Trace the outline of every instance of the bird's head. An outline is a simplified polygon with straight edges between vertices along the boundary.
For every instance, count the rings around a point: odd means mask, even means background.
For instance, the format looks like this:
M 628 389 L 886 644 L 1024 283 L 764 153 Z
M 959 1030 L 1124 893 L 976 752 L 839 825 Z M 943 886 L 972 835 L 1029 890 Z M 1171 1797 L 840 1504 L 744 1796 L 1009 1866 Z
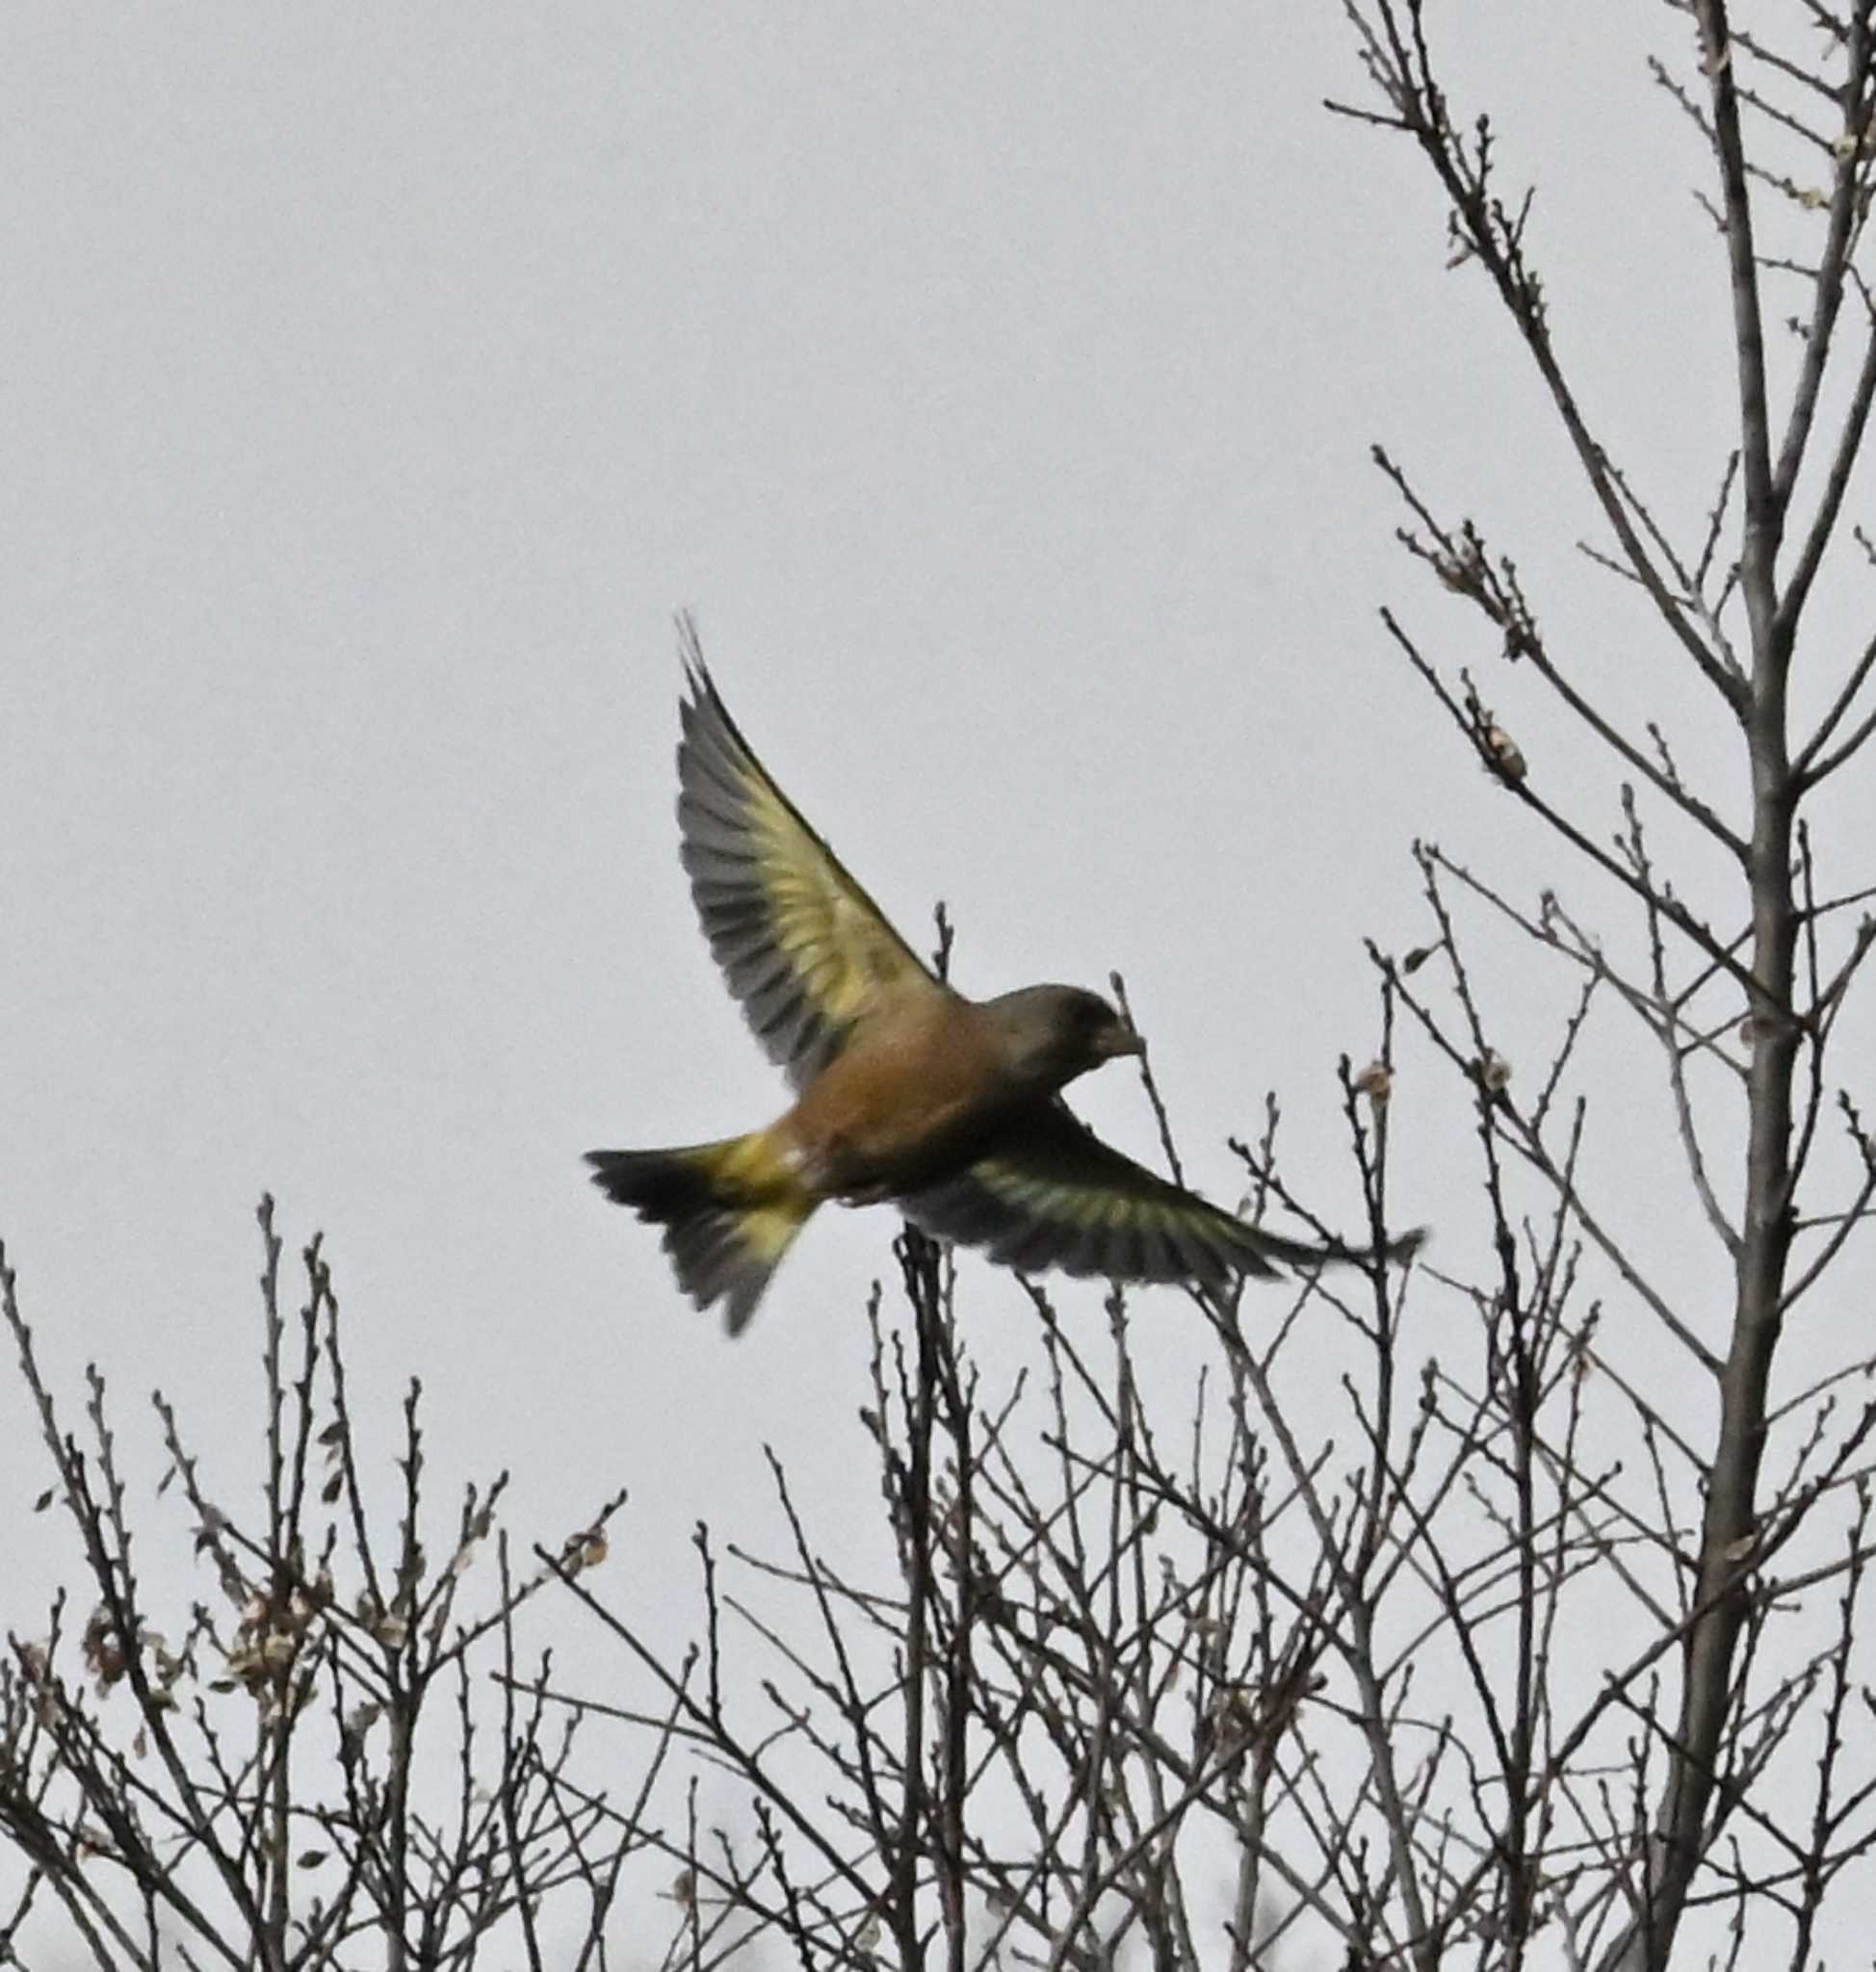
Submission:
M 1038 985 L 1004 994 L 984 1003 L 984 1010 L 994 1022 L 1011 1073 L 1026 1085 L 1040 1090 L 1056 1090 L 1081 1075 L 1118 1055 L 1141 1055 L 1145 1045 L 1106 999 L 1084 989 L 1060 985 Z

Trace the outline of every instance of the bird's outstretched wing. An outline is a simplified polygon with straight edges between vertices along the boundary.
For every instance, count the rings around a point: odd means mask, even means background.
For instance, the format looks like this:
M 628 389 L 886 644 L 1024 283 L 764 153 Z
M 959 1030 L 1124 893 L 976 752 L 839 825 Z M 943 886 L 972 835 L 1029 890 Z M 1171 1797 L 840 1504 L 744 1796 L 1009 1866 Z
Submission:
M 1280 1263 L 1308 1272 L 1330 1262 L 1368 1261 L 1372 1254 L 1337 1244 L 1315 1245 L 1260 1230 L 1159 1177 L 1104 1143 L 1056 1098 L 1029 1112 L 999 1137 L 997 1150 L 959 1175 L 900 1201 L 909 1217 L 934 1235 L 985 1249 L 992 1259 L 1029 1273 L 1051 1269 L 1130 1283 L 1194 1283 L 1221 1289 L 1235 1275 L 1275 1276 Z M 1422 1234 L 1412 1233 L 1389 1247 L 1388 1258 L 1402 1260 L 1418 1249 Z
M 840 1051 L 855 1025 L 885 999 L 945 991 L 767 772 L 730 716 L 705 666 L 692 623 L 683 616 L 679 623 L 690 692 L 681 709 L 682 736 L 678 753 L 681 852 L 704 932 L 731 990 L 772 1059 L 784 1067 L 798 1089 Z

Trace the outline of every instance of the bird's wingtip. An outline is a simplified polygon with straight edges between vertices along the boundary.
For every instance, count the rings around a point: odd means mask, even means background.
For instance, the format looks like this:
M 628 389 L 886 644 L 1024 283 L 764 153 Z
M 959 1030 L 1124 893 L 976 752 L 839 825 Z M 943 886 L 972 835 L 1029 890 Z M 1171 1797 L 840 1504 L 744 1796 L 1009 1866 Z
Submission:
M 715 698 L 715 689 L 703 653 L 694 610 L 688 605 L 679 609 L 674 615 L 681 662 L 686 682 L 696 699 Z
M 1413 1261 L 1431 1237 L 1431 1227 L 1421 1225 L 1401 1235 L 1390 1243 L 1387 1252 L 1388 1258 L 1402 1264 Z

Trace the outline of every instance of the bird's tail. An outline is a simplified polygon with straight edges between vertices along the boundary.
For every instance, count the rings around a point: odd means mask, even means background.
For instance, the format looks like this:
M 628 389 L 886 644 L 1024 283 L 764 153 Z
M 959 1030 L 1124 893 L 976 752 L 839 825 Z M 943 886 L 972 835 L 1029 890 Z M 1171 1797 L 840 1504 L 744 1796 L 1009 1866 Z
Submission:
M 634 1207 L 642 1219 L 664 1226 L 664 1241 L 681 1285 L 701 1310 L 723 1299 L 727 1328 L 733 1336 L 746 1325 L 773 1272 L 819 1202 L 784 1162 L 766 1130 L 744 1136 L 683 1148 L 649 1151 L 595 1151 L 587 1154 L 594 1182 L 614 1202 Z

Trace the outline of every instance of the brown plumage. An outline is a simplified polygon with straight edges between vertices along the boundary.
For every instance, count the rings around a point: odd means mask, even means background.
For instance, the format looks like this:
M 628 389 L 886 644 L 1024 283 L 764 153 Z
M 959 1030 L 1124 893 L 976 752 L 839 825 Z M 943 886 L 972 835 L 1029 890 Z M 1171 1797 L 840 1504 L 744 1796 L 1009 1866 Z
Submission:
M 707 941 L 753 1028 L 798 1092 L 793 1105 L 767 1128 L 740 1137 L 670 1150 L 588 1153 L 597 1185 L 661 1226 L 680 1282 L 700 1308 L 722 1300 L 732 1334 L 744 1327 L 784 1252 L 821 1203 L 892 1201 L 934 1235 L 984 1248 L 993 1259 L 1031 1273 L 1051 1268 L 1128 1282 L 1191 1282 L 1222 1289 L 1234 1276 L 1373 1258 L 1368 1251 L 1290 1240 L 1247 1224 L 1109 1149 L 1078 1121 L 1058 1092 L 1081 1074 L 1143 1046 L 1106 999 L 1077 987 L 1039 984 L 978 1002 L 959 995 L 922 964 L 763 767 L 722 705 L 687 619 L 683 623 L 688 686 L 678 755 L 681 851 Z M 1408 1258 L 1421 1237 L 1414 1232 L 1389 1246 L 1389 1258 Z

